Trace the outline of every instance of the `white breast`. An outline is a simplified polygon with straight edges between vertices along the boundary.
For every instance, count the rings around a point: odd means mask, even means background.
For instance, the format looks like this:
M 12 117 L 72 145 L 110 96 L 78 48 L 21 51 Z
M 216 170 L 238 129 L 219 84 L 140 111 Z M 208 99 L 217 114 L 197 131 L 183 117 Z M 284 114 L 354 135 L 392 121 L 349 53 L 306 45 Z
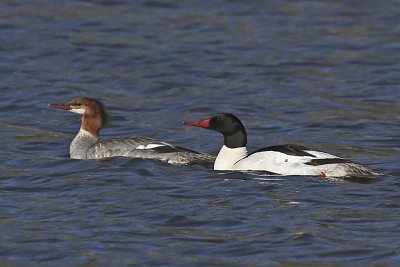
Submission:
M 221 149 L 215 161 L 214 166 L 214 170 L 234 170 L 234 166 L 236 162 L 247 156 L 247 151 L 246 147 L 235 148 L 231 148 L 227 147 L 224 145 Z
M 76 159 L 86 159 L 87 157 L 87 149 L 91 146 L 97 142 L 98 138 L 94 136 L 85 130 L 81 128 L 80 130 L 73 140 L 70 145 L 70 157 Z

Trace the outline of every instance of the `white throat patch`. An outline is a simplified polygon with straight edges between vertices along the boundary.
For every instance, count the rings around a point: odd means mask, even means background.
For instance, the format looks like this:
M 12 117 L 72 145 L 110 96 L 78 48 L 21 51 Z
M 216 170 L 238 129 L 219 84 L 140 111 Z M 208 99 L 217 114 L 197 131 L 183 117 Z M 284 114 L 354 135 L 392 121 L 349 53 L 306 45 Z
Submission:
M 81 108 L 77 109 L 71 109 L 68 111 L 74 112 L 72 113 L 83 114 L 85 113 L 85 109 Z

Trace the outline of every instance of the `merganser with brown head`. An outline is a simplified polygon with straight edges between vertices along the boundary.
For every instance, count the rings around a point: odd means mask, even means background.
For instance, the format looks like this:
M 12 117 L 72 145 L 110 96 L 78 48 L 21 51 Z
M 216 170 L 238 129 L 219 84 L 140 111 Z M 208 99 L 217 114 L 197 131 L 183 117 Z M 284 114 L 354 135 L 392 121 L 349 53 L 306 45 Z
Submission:
M 235 115 L 227 113 L 220 113 L 206 119 L 195 122 L 184 122 L 185 125 L 200 127 L 220 132 L 224 137 L 224 144 L 219 153 L 215 161 L 214 166 L 214 170 L 262 171 L 266 171 L 273 174 L 288 175 L 318 175 L 324 177 L 378 176 L 378 174 L 361 165 L 340 157 L 298 145 L 291 144 L 271 146 L 259 149 L 249 154 L 246 149 L 247 141 L 247 136 L 245 128 L 242 123 Z
M 180 147 L 148 137 L 115 138 L 103 139 L 99 139 L 99 132 L 104 126 L 107 120 L 107 115 L 104 107 L 100 101 L 92 98 L 74 98 L 66 104 L 49 104 L 50 107 L 61 109 L 77 113 L 82 115 L 82 121 L 80 129 L 78 133 L 70 144 L 70 157 L 76 159 L 101 159 L 121 156 L 122 157 L 139 158 L 154 159 L 169 163 L 182 165 L 198 163 L 211 163 L 215 161 L 215 156 L 201 153 Z

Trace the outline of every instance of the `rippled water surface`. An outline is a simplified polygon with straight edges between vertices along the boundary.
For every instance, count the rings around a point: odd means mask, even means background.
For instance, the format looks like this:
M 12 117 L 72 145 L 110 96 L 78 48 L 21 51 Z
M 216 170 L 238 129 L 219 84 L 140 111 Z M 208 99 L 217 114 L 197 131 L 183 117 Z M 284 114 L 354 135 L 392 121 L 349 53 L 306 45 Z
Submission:
M 0 130 L 1 134 L 0 173 L 0 266 L 166 266 L 296 266 L 300 265 L 335 266 L 398 266 L 400 259 L 399 125 L 400 115 L 400 6 L 398 1 L 123 1 L 3 1 L 0 5 Z M 180 125 L 183 120 L 203 119 L 216 112 L 231 112 L 240 117 L 248 129 L 249 150 L 275 144 L 296 143 L 350 158 L 384 174 L 373 180 L 327 180 L 316 177 L 282 177 L 266 176 L 261 173 L 220 173 L 212 170 L 212 166 L 174 166 L 148 160 L 115 158 L 107 161 L 82 161 L 69 159 L 67 147 L 80 125 L 79 115 L 48 108 L 47 103 L 63 103 L 79 95 L 101 99 L 108 108 L 111 120 L 101 136 L 127 136 L 146 135 L 199 151 L 217 153 L 223 139 L 218 133 Z

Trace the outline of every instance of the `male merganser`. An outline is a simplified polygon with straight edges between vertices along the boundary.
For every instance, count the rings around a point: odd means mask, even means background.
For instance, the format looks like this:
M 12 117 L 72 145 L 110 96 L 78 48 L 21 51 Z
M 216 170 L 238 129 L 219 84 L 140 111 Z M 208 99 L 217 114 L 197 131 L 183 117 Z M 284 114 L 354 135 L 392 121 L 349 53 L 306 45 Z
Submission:
M 223 134 L 224 138 L 224 144 L 219 153 L 215 161 L 214 166 L 215 170 L 265 171 L 275 174 L 286 175 L 318 175 L 322 177 L 339 177 L 362 176 L 374 176 L 378 174 L 361 165 L 355 163 L 349 160 L 326 153 L 317 151 L 298 145 L 291 144 L 272 146 L 259 149 L 247 155 L 246 143 L 247 145 L 247 136 L 245 128 L 242 123 L 234 114 L 222 113 L 197 122 L 184 122 L 185 125 L 196 126 L 217 131 Z
M 83 115 L 80 130 L 73 140 L 70 145 L 70 157 L 76 159 L 100 159 L 120 156 L 125 157 L 155 159 L 174 164 L 213 163 L 216 157 L 197 152 L 156 140 L 150 137 L 117 138 L 103 139 L 99 139 L 98 135 L 101 129 L 105 124 L 107 117 L 105 110 L 101 102 L 95 99 L 89 98 L 74 98 L 66 104 L 48 104 L 52 107 L 66 110 Z

